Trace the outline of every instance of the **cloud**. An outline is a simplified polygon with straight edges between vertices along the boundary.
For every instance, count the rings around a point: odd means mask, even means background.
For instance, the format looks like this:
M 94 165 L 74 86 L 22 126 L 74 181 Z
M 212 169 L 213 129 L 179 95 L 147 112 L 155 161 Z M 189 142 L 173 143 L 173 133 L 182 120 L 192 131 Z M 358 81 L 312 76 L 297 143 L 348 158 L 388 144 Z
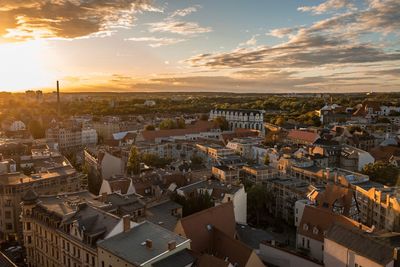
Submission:
M 150 32 L 166 32 L 178 34 L 183 35 L 191 35 L 210 32 L 213 30 L 209 27 L 202 27 L 196 22 L 187 22 L 183 21 L 169 18 L 165 20 L 160 22 L 148 23 Z
M 239 44 L 239 46 L 253 46 L 257 44 L 257 39 L 255 38 L 259 35 L 257 33 L 255 36 L 254 34 L 251 38 L 244 42 Z
M 282 38 L 288 35 L 295 33 L 298 29 L 299 28 L 281 28 L 277 29 L 274 29 L 270 31 L 267 35 L 279 38 Z
M 149 11 L 161 11 L 151 4 L 150 0 L 75 0 L 71 1 L 63 0 L 39 0 L 35 1 L 27 0 L 0 0 L 0 38 L 4 41 L 17 41 L 41 38 L 75 38 L 93 35 L 110 34 L 115 27 L 130 27 L 135 19 L 134 15 L 136 12 Z
M 128 38 L 124 40 L 138 42 L 145 42 L 149 43 L 149 46 L 152 47 L 158 47 L 168 45 L 170 45 L 185 41 L 184 39 L 173 38 L 159 37 L 131 37 L 133 38 Z
M 151 32 L 165 32 L 183 35 L 194 35 L 213 31 L 211 27 L 204 27 L 200 26 L 197 22 L 191 22 L 183 21 L 177 17 L 184 17 L 192 13 L 197 11 L 200 6 L 194 6 L 183 9 L 179 9 L 175 11 L 169 16 L 162 21 L 158 22 L 148 23 L 150 33 Z
M 192 13 L 197 12 L 197 11 L 200 6 L 192 6 L 194 7 L 190 7 L 183 9 L 179 9 L 173 12 L 171 16 L 169 17 L 184 17 Z
M 348 0 L 328 0 L 316 6 L 303 6 L 298 8 L 299 11 L 308 12 L 312 12 L 316 14 L 320 14 L 332 11 L 341 9 L 346 7 L 349 8 L 354 8 L 353 4 Z

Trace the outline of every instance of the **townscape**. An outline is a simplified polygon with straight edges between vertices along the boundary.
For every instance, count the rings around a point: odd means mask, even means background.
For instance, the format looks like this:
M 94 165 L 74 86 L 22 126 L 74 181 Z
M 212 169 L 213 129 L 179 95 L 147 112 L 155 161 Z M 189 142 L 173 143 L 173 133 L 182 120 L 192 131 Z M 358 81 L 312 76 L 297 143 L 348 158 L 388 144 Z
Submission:
M 50 0 L 0 0 L 0 267 L 400 267 L 400 0 Z
M 121 266 L 396 266 L 400 263 L 400 138 L 400 105 L 397 94 L 351 94 L 243 95 L 233 96 L 183 93 L 171 96 L 167 94 L 61 94 L 58 87 L 54 94 L 35 91 L 2 95 L 1 112 L 0 212 L 1 266 L 53 267 L 58 266 L 116 267 Z M 132 114 L 120 113 L 129 102 L 134 108 Z M 74 108 L 75 103 L 80 103 L 81 110 Z

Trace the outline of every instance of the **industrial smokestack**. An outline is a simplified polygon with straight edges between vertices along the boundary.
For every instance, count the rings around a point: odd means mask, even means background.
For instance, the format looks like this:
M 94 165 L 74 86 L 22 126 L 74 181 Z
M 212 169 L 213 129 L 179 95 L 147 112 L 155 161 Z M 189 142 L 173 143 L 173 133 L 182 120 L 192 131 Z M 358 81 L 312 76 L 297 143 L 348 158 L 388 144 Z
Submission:
M 59 86 L 59 82 L 57 79 L 57 109 L 59 116 L 60 114 L 60 97 Z

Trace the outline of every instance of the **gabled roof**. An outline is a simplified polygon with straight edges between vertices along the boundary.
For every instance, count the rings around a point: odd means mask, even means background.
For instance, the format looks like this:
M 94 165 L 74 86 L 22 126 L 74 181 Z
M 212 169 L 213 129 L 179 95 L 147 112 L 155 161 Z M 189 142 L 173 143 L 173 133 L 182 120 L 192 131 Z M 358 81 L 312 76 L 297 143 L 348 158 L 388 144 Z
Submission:
M 292 140 L 298 140 L 309 143 L 313 143 L 320 138 L 319 134 L 314 132 L 298 130 L 290 130 L 287 137 L 288 138 Z
M 326 238 L 333 241 L 366 258 L 383 266 L 385 266 L 393 260 L 394 252 L 394 248 L 400 246 L 400 233 L 391 233 L 387 235 L 381 235 L 368 233 L 357 228 L 351 228 L 338 224 L 333 224 L 327 233 Z
M 189 240 L 174 233 L 162 227 L 147 221 L 145 221 L 125 232 L 123 232 L 98 243 L 98 247 L 102 248 L 127 262 L 131 263 L 136 266 L 140 266 L 146 262 L 159 256 L 168 251 L 168 243 L 175 240 L 177 248 L 184 243 L 189 242 Z M 152 248 L 150 249 L 142 244 L 148 239 L 152 241 Z
M 339 223 L 346 226 L 356 228 L 360 226 L 360 223 L 341 215 L 336 214 L 328 210 L 314 207 L 306 205 L 303 214 L 300 224 L 297 230 L 297 233 L 310 238 L 318 241 L 323 242 L 324 238 L 324 233 L 335 223 Z M 368 227 L 362 225 L 362 228 L 368 230 Z
M 183 218 L 179 221 L 175 231 L 178 231 L 179 225 L 180 224 L 182 228 L 184 236 L 192 240 L 191 247 L 195 252 L 203 252 L 210 248 L 209 247 L 211 243 L 212 237 L 212 228 L 216 228 L 220 229 L 226 233 L 230 237 L 234 238 L 236 231 L 236 226 L 233 207 L 233 202 L 229 202 L 198 212 L 193 214 L 189 216 Z

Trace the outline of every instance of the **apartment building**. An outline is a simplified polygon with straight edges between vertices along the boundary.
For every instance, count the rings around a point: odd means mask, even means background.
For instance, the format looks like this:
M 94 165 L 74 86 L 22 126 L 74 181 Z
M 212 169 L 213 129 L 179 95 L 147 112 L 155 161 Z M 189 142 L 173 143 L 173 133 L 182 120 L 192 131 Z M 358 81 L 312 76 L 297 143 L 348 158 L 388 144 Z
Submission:
M 121 218 L 106 212 L 101 209 L 104 205 L 103 203 L 95 200 L 93 195 L 85 191 L 54 195 L 38 196 L 34 191 L 30 190 L 24 195 L 23 199 L 22 217 L 24 242 L 27 252 L 27 263 L 29 267 L 49 267 L 64 266 L 75 267 L 79 266 L 92 267 L 98 267 L 98 256 L 96 248 L 98 241 L 108 238 L 123 231 L 124 227 L 129 228 L 136 224 L 127 217 Z
M 147 221 L 144 221 L 131 229 L 122 232 L 99 242 L 97 248 L 97 252 L 99 259 L 99 267 L 117 267 L 121 266 L 132 267 L 137 267 L 141 266 L 146 267 L 150 267 L 157 262 L 170 257 L 175 254 L 190 248 L 190 239 L 183 237 L 168 230 L 160 226 Z
M 252 165 L 250 166 L 243 166 L 242 169 L 242 174 L 245 178 L 253 183 L 262 183 L 268 181 L 266 180 L 277 178 L 279 175 L 278 170 L 274 168 L 268 166 L 262 165 Z
M 357 201 L 360 212 L 360 218 L 363 223 L 369 226 L 373 226 L 379 229 L 384 229 L 388 231 L 399 232 L 400 230 L 400 194 L 399 189 L 393 188 L 385 188 L 381 185 L 375 183 L 372 185 L 366 185 L 361 184 L 355 187 Z
M 63 156 L 60 161 L 46 162 L 46 159 L 39 161 L 32 162 L 33 170 L 36 166 L 41 171 L 28 175 L 21 172 L 17 172 L 15 166 L 10 165 L 7 170 L 0 174 L 0 206 L 2 211 L 0 214 L 0 238 L 3 240 L 13 240 L 20 239 L 22 232 L 21 225 L 19 219 L 21 211 L 20 203 L 23 195 L 29 190 L 33 188 L 40 194 L 55 194 L 61 192 L 68 192 L 80 190 L 82 182 L 85 180 L 86 175 L 77 172 Z
M 395 233 L 373 233 L 355 228 L 350 228 L 340 224 L 334 224 L 327 232 L 324 239 L 324 264 L 328 267 L 339 267 L 356 266 L 360 267 L 364 266 L 379 267 L 383 266 L 387 267 L 392 266 L 398 266 L 400 263 L 400 254 L 399 250 L 400 242 L 400 236 Z
M 197 194 L 203 194 L 207 192 L 213 199 L 216 205 L 229 202 L 233 202 L 234 211 L 236 222 L 243 224 L 247 224 L 247 194 L 243 185 L 239 186 L 210 179 L 211 180 L 197 182 L 181 187 L 177 189 L 177 193 L 182 196 L 186 197 Z
M 268 191 L 273 193 L 274 198 L 274 202 L 272 206 L 272 211 L 275 217 L 282 219 L 288 223 L 293 225 L 295 222 L 294 214 L 295 202 L 301 199 L 306 199 L 309 194 L 317 190 L 317 188 L 311 185 L 307 182 L 297 178 L 289 177 L 279 177 L 281 178 L 270 179 L 265 182 Z

